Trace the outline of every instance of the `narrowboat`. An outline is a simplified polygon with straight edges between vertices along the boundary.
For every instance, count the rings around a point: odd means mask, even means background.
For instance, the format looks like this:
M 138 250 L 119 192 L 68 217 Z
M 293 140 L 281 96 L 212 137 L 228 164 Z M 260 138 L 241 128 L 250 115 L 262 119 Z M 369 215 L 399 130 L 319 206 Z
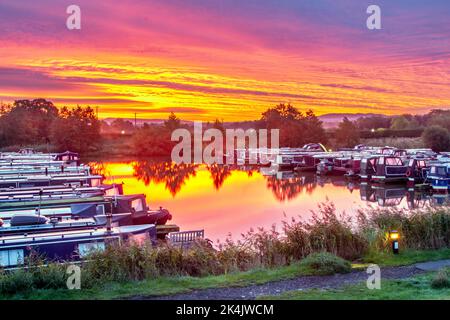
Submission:
M 361 159 L 360 170 L 360 175 L 362 182 L 366 182 L 371 181 L 379 183 L 403 182 L 407 180 L 406 173 L 408 167 L 405 160 L 402 160 L 400 157 L 394 156 L 379 155 L 375 156 L 365 157 Z
M 156 229 L 155 225 L 147 225 L 130 226 L 112 227 L 104 227 L 100 228 L 94 227 L 80 230 L 62 231 L 53 231 L 42 233 L 35 233 L 16 235 L 0 236 L 0 266 L 4 268 L 9 268 L 20 267 L 32 252 L 44 257 L 46 261 L 77 261 L 81 260 L 94 250 L 103 250 L 109 245 L 128 241 L 140 243 L 156 240 Z
M 88 186 L 84 187 L 78 186 L 58 185 L 45 187 L 31 187 L 15 189 L 16 188 L 0 188 L 0 202 L 5 198 L 19 198 L 24 196 L 45 195 L 77 194 L 88 194 L 101 193 L 108 196 L 121 195 L 123 194 L 123 184 L 103 184 L 96 187 L 90 187 Z
M 51 219 L 41 215 L 33 214 L 25 214 L 23 215 L 15 215 L 8 221 L 0 220 L 0 237 L 15 235 L 30 234 L 45 233 L 59 231 L 68 231 L 88 229 L 104 227 L 109 223 L 110 226 L 119 226 L 118 220 L 119 221 L 121 217 L 117 216 L 95 216 L 92 218 L 62 220 L 55 218 Z
M 8 166 L 0 167 L 0 176 L 4 177 L 11 176 L 11 177 L 18 176 L 48 175 L 60 174 L 64 173 L 77 174 L 81 174 L 90 175 L 90 167 L 82 165 L 80 166 L 72 166 L 68 167 L 62 166 L 55 166 L 49 165 L 51 166 Z
M 298 157 L 294 163 L 294 170 L 300 172 L 312 172 L 317 171 L 317 169 L 321 161 L 327 161 L 333 157 L 329 156 L 325 153 L 320 153 L 318 154 L 306 154 Z
M 417 184 L 422 184 L 426 180 L 428 173 L 430 169 L 430 161 L 433 159 L 427 158 L 411 158 L 408 163 L 408 168 L 406 172 L 406 176 L 408 180 L 407 185 L 409 188 L 413 188 Z
M 67 165 L 79 165 L 80 158 L 78 153 L 68 151 L 61 153 L 38 153 L 28 150 L 20 150 L 19 152 L 3 153 L 0 154 L 0 162 L 8 162 L 13 163 L 17 162 L 20 163 L 24 161 L 32 162 L 35 161 L 58 162 Z
M 352 156 L 341 156 L 334 158 L 330 159 L 330 158 L 322 160 L 317 167 L 317 174 L 322 175 L 344 175 L 348 177 L 353 177 L 358 175 L 360 170 L 360 166 L 361 160 L 360 158 L 356 158 Z
M 74 197 L 66 199 L 54 197 L 55 199 L 36 200 L 35 198 L 28 200 L 20 199 L 21 201 L 11 202 L 0 202 L 0 218 L 4 220 L 10 220 L 14 215 L 25 214 L 36 214 L 51 218 L 67 219 L 86 218 L 102 215 L 110 214 L 115 215 L 119 214 L 132 213 L 129 217 L 124 218 L 119 221 L 120 225 L 139 224 L 166 224 L 172 217 L 168 210 L 160 207 L 159 209 L 153 210 L 147 206 L 144 193 L 134 195 L 97 196 L 81 197 Z
M 97 186 L 101 185 L 103 178 L 101 175 L 89 175 L 67 174 L 63 174 L 59 175 L 41 175 L 29 176 L 7 177 L 0 177 L 0 188 L 23 188 L 30 187 L 45 186 L 60 185 L 67 184 L 71 186 Z
M 433 191 L 438 192 L 447 192 L 450 188 L 450 162 L 445 163 L 438 163 L 431 165 L 430 171 L 428 175 L 427 180 L 431 182 L 432 187 Z

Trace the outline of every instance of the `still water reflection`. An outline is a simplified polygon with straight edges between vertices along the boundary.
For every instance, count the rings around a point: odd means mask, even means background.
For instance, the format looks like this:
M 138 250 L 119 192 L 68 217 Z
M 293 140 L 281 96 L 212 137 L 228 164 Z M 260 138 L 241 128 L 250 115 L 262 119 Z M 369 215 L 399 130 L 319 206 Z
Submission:
M 389 206 L 408 209 L 438 204 L 447 201 L 447 197 L 432 196 L 422 193 L 410 191 L 403 185 L 381 187 L 366 185 L 340 177 L 318 177 L 312 173 L 297 175 L 291 172 L 278 172 L 270 168 L 251 168 L 224 166 L 191 165 L 187 164 L 178 165 L 165 161 L 133 161 L 129 162 L 96 162 L 90 163 L 96 172 L 105 175 L 107 183 L 124 183 L 124 192 L 128 194 L 135 193 L 145 193 L 151 208 L 162 206 L 170 210 L 173 216 L 172 222 L 178 224 L 183 230 L 204 229 L 207 237 L 213 240 L 224 239 L 230 233 L 236 238 L 251 228 L 260 227 L 269 227 L 275 223 L 280 226 L 282 220 L 291 217 L 311 217 L 311 211 L 316 209 L 318 203 L 328 200 L 333 202 L 339 212 L 344 211 L 348 214 L 354 214 L 358 209 L 370 207 L 385 207 Z

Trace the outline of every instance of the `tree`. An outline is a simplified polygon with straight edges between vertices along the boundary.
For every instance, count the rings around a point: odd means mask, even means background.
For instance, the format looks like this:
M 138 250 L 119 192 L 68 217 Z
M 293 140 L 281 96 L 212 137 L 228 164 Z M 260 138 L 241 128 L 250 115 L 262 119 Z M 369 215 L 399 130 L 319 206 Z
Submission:
M 181 121 L 172 111 L 168 118 L 168 120 L 164 122 L 164 124 L 165 128 L 171 132 L 181 127 Z
M 83 152 L 97 148 L 100 141 L 100 124 L 93 109 L 89 107 L 84 108 L 77 106 L 76 108 L 70 109 L 63 107 L 60 112 L 59 116 L 53 123 L 51 130 L 51 141 L 60 151 L 67 150 L 79 152 Z
M 312 110 L 308 110 L 305 115 L 293 106 L 289 104 L 280 104 L 271 108 L 270 108 L 263 113 L 261 120 L 267 129 L 280 129 L 280 146 L 293 147 L 298 147 L 311 142 L 326 142 L 326 136 L 321 122 L 315 115 Z
M 433 125 L 437 125 L 442 127 L 445 128 L 450 131 L 450 111 L 438 110 L 433 110 L 430 114 L 430 118 L 427 123 L 429 126 Z
M 415 129 L 419 127 L 419 123 L 410 115 L 403 115 L 394 118 L 391 123 L 391 127 L 390 128 L 394 130 L 404 130 Z
M 434 151 L 437 152 L 450 151 L 450 135 L 448 130 L 439 126 L 430 126 L 425 129 L 422 135 L 422 138 L 426 147 L 430 148 Z
M 356 122 L 357 127 L 361 130 L 369 130 L 383 128 L 389 128 L 391 124 L 391 118 L 385 116 L 381 116 L 375 115 L 374 116 L 370 116 L 359 118 Z
M 222 133 L 223 134 L 225 135 L 226 130 L 224 126 L 224 122 L 219 120 L 220 119 L 216 119 L 214 123 L 212 124 L 212 128 L 220 130 Z
M 120 119 L 116 119 L 111 123 L 110 128 L 113 132 L 120 133 L 122 132 L 131 133 L 135 130 L 133 123 L 131 121 L 122 119 L 118 118 Z
M 168 127 L 164 126 L 156 125 L 145 125 L 141 128 L 136 130 L 134 134 L 132 139 L 133 149 L 136 155 L 141 156 L 166 156 L 170 155 L 175 143 L 171 141 L 171 135 L 172 131 L 169 131 Z
M 32 100 L 16 100 L 11 107 L 7 107 L 3 106 L 0 126 L 2 129 L 2 139 L 3 145 L 23 145 L 45 143 L 49 143 L 50 133 L 50 129 L 51 124 L 58 116 L 58 110 L 53 104 L 53 103 L 44 99 L 36 99 Z
M 341 146 L 348 147 L 352 147 L 358 144 L 359 142 L 359 131 L 355 124 L 352 122 L 346 117 L 345 117 L 338 127 L 335 134 L 337 144 Z

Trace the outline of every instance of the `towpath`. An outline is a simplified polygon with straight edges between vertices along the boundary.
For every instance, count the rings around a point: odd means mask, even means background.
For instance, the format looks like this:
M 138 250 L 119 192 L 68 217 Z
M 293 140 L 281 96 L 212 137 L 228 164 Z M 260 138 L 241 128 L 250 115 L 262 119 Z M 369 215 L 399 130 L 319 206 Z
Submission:
M 204 289 L 191 291 L 187 293 L 163 296 L 138 296 L 131 298 L 142 300 L 152 299 L 161 300 L 218 300 L 222 299 L 231 300 L 250 300 L 255 299 L 260 296 L 273 295 L 278 295 L 288 291 L 296 290 L 321 289 L 327 289 L 338 288 L 347 285 L 356 284 L 367 280 L 368 275 L 365 270 L 360 271 L 356 271 L 346 274 L 339 274 L 327 276 L 302 276 L 292 279 L 269 282 L 261 285 L 253 285 L 241 287 L 231 287 Z M 450 260 L 435 261 L 415 264 L 415 265 L 395 267 L 385 267 L 381 268 L 381 273 L 382 279 L 402 279 L 407 278 L 430 271 L 435 271 L 450 266 Z

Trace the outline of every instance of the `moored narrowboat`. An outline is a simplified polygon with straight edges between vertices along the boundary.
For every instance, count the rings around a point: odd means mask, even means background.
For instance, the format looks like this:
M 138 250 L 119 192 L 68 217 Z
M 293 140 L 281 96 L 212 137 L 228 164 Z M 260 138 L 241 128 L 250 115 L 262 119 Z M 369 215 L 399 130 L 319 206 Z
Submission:
M 407 180 L 406 173 L 408 169 L 406 162 L 399 157 L 395 156 L 380 156 L 376 158 L 374 167 L 374 171 L 370 179 L 374 182 L 380 183 L 403 182 Z
M 126 241 L 134 241 L 140 243 L 148 241 L 156 240 L 156 229 L 155 225 L 140 225 L 136 226 L 108 227 L 99 228 L 95 227 L 79 230 L 65 231 L 54 231 L 45 233 L 10 235 L 0 237 L 0 266 L 4 268 L 12 268 L 20 266 L 32 252 L 44 257 L 46 261 L 74 261 L 81 260 L 93 250 L 103 250 L 109 245 Z
M 447 192 L 450 188 L 450 162 L 448 163 L 438 163 L 431 165 L 430 171 L 428 175 L 427 180 L 432 182 L 431 183 L 433 191 L 438 192 Z

